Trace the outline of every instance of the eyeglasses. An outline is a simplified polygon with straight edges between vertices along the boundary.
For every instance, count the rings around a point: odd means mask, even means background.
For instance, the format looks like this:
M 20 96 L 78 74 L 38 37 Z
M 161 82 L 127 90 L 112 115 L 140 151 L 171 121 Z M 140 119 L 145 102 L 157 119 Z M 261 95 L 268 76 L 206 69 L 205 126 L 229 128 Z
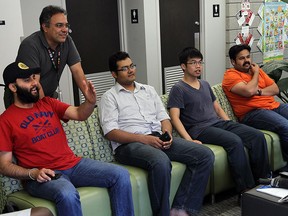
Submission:
M 124 66 L 116 71 L 127 72 L 130 70 L 128 69 L 133 70 L 137 67 L 136 66 L 135 64 L 131 64 L 130 66 Z
M 54 24 L 51 24 L 60 29 L 62 29 L 63 27 L 67 28 L 70 28 L 70 24 L 68 23 L 58 23 Z
M 191 64 L 193 66 L 199 65 L 200 66 L 204 65 L 204 62 L 202 61 L 191 61 L 193 62 L 188 62 L 185 64 Z

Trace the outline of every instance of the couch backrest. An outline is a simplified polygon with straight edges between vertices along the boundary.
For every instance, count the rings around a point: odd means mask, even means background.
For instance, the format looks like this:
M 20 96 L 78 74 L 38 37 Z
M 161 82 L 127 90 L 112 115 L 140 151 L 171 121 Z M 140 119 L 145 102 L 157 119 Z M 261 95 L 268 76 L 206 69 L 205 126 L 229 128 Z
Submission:
M 84 157 L 102 161 L 109 162 L 113 161 L 114 159 L 111 146 L 109 141 L 103 137 L 98 115 L 98 111 L 97 106 L 93 112 L 90 116 L 86 121 L 68 121 L 67 123 L 63 123 L 63 127 L 68 141 L 68 144 L 75 154 L 80 157 Z
M 234 113 L 229 101 L 226 96 L 222 88 L 222 84 L 220 83 L 211 87 L 213 92 L 214 93 L 216 97 L 218 102 L 224 111 L 228 116 L 231 120 L 238 121 L 238 120 Z
M 98 112 L 98 108 L 95 108 L 93 112 L 87 120 L 86 120 L 88 131 L 90 135 L 91 140 L 93 147 L 94 155 L 94 159 L 106 162 L 109 162 L 114 161 L 114 158 L 112 149 L 110 141 L 109 141 L 103 136 L 103 132 L 101 127 L 100 124 Z
M 0 215 L 2 213 L 6 202 L 6 197 L 3 190 L 2 189 L 2 184 L 0 184 Z

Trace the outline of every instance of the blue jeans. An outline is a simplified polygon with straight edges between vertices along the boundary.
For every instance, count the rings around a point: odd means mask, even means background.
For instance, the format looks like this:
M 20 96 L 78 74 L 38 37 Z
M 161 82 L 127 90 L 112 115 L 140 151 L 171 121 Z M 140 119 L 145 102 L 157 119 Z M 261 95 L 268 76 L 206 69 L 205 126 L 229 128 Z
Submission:
M 243 124 L 238 123 L 231 121 L 220 121 L 205 129 L 205 130 L 196 138 L 204 143 L 211 143 L 222 146 L 225 150 L 227 152 L 228 160 L 231 170 L 232 175 L 236 184 L 236 188 L 238 192 L 240 192 L 249 188 L 253 188 L 255 185 L 255 180 L 258 180 L 260 178 L 266 178 L 270 176 L 270 170 L 267 147 L 266 140 L 263 133 L 256 129 Z M 250 160 L 250 167 L 246 156 L 244 146 L 247 148 Z
M 45 183 L 40 183 L 36 181 L 28 181 L 25 188 L 32 196 L 43 198 L 55 202 L 58 216 L 81 216 L 82 212 L 81 208 L 80 197 L 76 187 L 80 187 L 91 186 L 108 188 L 112 209 L 112 214 L 116 216 L 130 216 L 134 215 L 132 192 L 129 173 L 126 169 L 116 165 L 86 158 L 82 158 L 80 162 L 75 166 L 67 170 L 61 171 L 54 171 L 57 173 L 61 173 L 63 174 L 59 179 L 50 181 Z
M 281 105 L 277 108 L 272 110 L 258 109 L 254 110 L 250 112 L 245 115 L 241 122 L 250 126 L 260 129 L 264 130 L 268 130 L 276 133 L 279 135 L 281 143 L 282 153 L 285 160 L 288 161 L 288 104 L 279 104 Z
M 170 149 L 164 150 L 157 149 L 149 145 L 137 142 L 120 145 L 115 151 L 115 159 L 121 163 L 142 168 L 148 171 L 148 186 L 151 206 L 154 216 L 170 216 L 170 210 L 169 197 L 170 193 L 171 171 L 171 161 L 177 161 L 187 165 L 186 170 L 176 194 L 171 208 L 183 209 L 191 213 L 195 213 L 200 210 L 211 169 L 214 162 L 214 154 L 208 147 L 188 141 L 174 136 Z

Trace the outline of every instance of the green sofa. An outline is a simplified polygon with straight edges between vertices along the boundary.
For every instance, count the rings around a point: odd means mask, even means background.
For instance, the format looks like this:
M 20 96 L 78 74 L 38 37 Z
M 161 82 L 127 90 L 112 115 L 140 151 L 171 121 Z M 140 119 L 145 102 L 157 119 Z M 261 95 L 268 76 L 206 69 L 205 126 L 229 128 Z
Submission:
M 102 133 L 98 119 L 98 110 L 96 107 L 91 116 L 85 121 L 71 121 L 62 124 L 65 130 L 69 145 L 76 155 L 102 161 L 115 163 L 109 141 L 102 136 Z M 2 190 L 1 193 L 5 193 L 1 196 L 0 205 L 1 203 L 0 213 L 3 208 L 4 199 L 15 203 L 20 209 L 24 209 L 39 206 L 43 206 L 47 207 L 57 216 L 54 203 L 50 201 L 30 196 L 27 192 L 23 190 L 20 181 L 3 176 L 0 177 Z M 111 214 L 109 195 L 107 189 L 94 187 L 82 187 L 77 189 L 79 192 L 84 215 L 89 216 L 97 214 L 103 216 L 110 216 Z M 147 184 L 147 172 L 139 168 L 130 166 L 124 166 L 129 170 L 132 187 L 133 199 L 136 216 L 145 216 L 152 215 L 152 210 L 151 210 Z M 170 200 L 172 201 L 184 173 L 186 166 L 177 162 L 172 162 L 172 172 L 171 193 Z M 209 191 L 209 188 L 207 188 L 207 195 Z
M 76 155 L 80 156 L 117 164 L 114 160 L 109 141 L 103 137 L 98 118 L 98 111 L 97 107 L 87 120 L 82 122 L 76 121 L 71 121 L 62 124 L 65 130 L 69 145 Z M 11 201 L 17 204 L 20 209 L 24 209 L 39 206 L 43 206 L 47 207 L 56 215 L 55 205 L 50 201 L 38 198 L 32 197 L 25 192 L 22 188 L 20 181 L 10 178 L 4 176 L 0 176 L 0 190 L 1 194 L 0 205 L 0 212 L 2 211 L 5 201 Z M 212 195 L 212 203 L 215 194 L 230 189 L 234 187 L 234 183 L 231 177 L 226 153 L 222 147 L 211 144 L 205 144 L 215 153 L 215 162 L 206 190 L 206 195 Z M 147 216 L 152 215 L 147 184 L 147 172 L 139 168 L 121 165 L 125 167 L 129 170 L 132 187 L 134 207 L 136 216 Z M 77 189 L 79 190 L 84 215 L 89 216 L 97 214 L 103 216 L 110 216 L 111 214 L 109 197 L 107 189 L 94 187 L 82 187 Z M 269 153 L 270 162 L 273 170 L 277 170 L 287 164 L 283 161 L 278 135 L 267 131 L 263 131 L 267 140 Z M 185 170 L 185 165 L 177 162 L 172 162 L 172 176 L 170 200 L 172 202 Z M 220 84 L 212 87 L 215 94 L 218 99 L 220 104 L 229 116 L 236 121 L 234 114 Z M 167 103 L 168 95 L 161 95 L 164 106 Z M 173 136 L 178 136 L 177 131 L 173 131 Z

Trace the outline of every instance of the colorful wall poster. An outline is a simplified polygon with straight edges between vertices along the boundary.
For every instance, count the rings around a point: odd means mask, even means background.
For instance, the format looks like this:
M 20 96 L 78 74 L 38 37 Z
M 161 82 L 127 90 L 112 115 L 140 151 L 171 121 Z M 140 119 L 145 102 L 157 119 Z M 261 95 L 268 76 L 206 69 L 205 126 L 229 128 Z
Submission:
M 287 7 L 286 3 L 280 2 L 266 2 L 264 9 L 263 24 L 264 22 L 263 29 L 262 41 L 263 45 L 262 49 L 263 53 L 263 61 L 266 62 L 272 60 L 282 60 L 284 55 L 284 41 L 286 41 L 287 35 L 286 31 L 287 29 Z

